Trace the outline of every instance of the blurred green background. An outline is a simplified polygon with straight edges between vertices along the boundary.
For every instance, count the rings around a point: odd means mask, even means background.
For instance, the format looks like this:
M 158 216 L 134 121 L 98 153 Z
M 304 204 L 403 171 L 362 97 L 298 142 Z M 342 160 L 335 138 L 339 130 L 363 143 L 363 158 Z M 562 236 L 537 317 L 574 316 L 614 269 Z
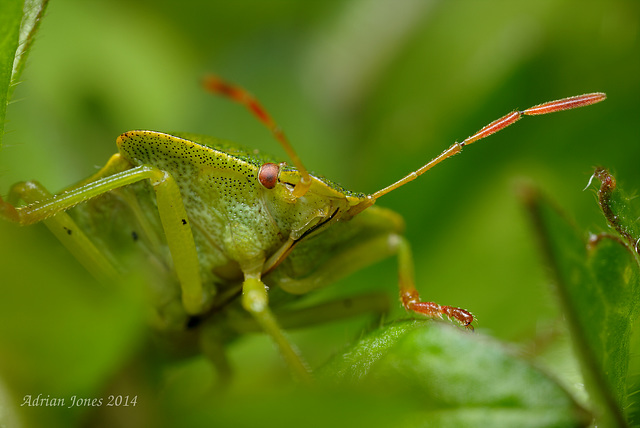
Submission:
M 582 230 L 601 231 L 605 226 L 591 189 L 583 191 L 595 166 L 609 167 L 627 190 L 640 189 L 640 3 L 633 1 L 544 0 L 532 2 L 486 1 L 246 1 L 226 2 L 153 0 L 94 2 L 52 0 L 10 108 L 0 161 L 0 186 L 4 196 L 12 183 L 35 178 L 54 192 L 93 173 L 115 150 L 115 137 L 126 130 L 187 131 L 215 136 L 283 155 L 269 133 L 241 107 L 204 93 L 198 82 L 209 71 L 241 85 L 258 97 L 281 125 L 308 167 L 354 190 L 371 193 L 386 186 L 501 115 L 545 101 L 593 91 L 607 92 L 608 100 L 593 107 L 523 120 L 518 124 L 476 145 L 414 182 L 380 199 L 379 204 L 400 212 L 407 221 L 406 233 L 414 249 L 417 285 L 425 299 L 469 309 L 479 318 L 478 330 L 508 341 L 526 343 L 559 315 L 516 191 L 518 182 L 532 182 L 557 201 Z M 145 334 L 143 310 L 131 292 L 104 290 L 71 258 L 42 225 L 22 229 L 1 223 L 0 232 L 0 302 L 3 376 L 15 395 L 95 393 L 138 348 Z M 265 337 L 247 337 L 230 350 L 243 386 L 288 377 Z M 313 366 L 317 366 L 355 337 L 368 321 L 361 319 L 292 334 Z M 406 316 L 397 302 L 396 260 L 387 260 L 321 291 L 324 296 L 370 290 L 387 290 L 395 307 L 392 317 Z M 209 370 L 200 359 L 175 367 L 168 381 L 196 390 L 207 382 L 200 374 Z

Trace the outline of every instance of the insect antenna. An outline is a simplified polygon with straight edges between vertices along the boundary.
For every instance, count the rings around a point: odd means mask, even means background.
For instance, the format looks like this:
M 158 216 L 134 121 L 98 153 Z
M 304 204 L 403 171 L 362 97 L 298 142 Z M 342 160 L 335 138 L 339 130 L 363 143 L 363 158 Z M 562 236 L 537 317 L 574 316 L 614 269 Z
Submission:
M 292 193 L 294 198 L 298 198 L 304 195 L 308 190 L 311 184 L 311 178 L 309 173 L 282 130 L 277 124 L 266 110 L 254 96 L 244 89 L 227 82 L 214 75 L 209 75 L 203 80 L 203 85 L 208 91 L 225 97 L 244 106 L 264 125 L 268 128 L 284 149 L 294 165 L 301 174 L 300 182 L 296 185 Z
M 606 94 L 599 92 L 570 97 L 537 105 L 521 111 L 516 110 L 492 122 L 481 129 L 461 142 L 456 142 L 438 156 L 420 168 L 387 187 L 380 190 L 370 196 L 374 200 L 417 178 L 436 165 L 448 158 L 461 152 L 463 147 L 470 144 L 487 137 L 503 129 L 519 120 L 524 116 L 530 116 L 541 115 L 576 108 L 591 105 L 602 101 L 606 99 Z

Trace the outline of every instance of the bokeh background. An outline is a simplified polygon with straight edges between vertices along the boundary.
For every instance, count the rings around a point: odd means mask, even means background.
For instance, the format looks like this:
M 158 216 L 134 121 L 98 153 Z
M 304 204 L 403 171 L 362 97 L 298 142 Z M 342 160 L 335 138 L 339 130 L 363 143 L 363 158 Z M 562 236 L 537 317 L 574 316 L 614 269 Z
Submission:
M 400 212 L 406 220 L 406 233 L 414 249 L 417 285 L 425 299 L 470 309 L 477 317 L 479 331 L 509 342 L 528 343 L 560 316 L 516 190 L 522 182 L 535 184 L 559 204 L 581 230 L 597 232 L 605 229 L 592 189 L 584 190 L 595 165 L 610 168 L 628 192 L 640 189 L 640 3 L 633 1 L 542 0 L 533 2 L 483 1 L 242 1 L 230 2 L 151 0 L 92 2 L 52 0 L 24 74 L 9 109 L 0 160 L 0 186 L 4 196 L 12 183 L 35 178 L 54 192 L 93 173 L 115 150 L 115 137 L 126 130 L 187 131 L 215 136 L 283 155 L 269 133 L 241 107 L 206 94 L 199 86 L 200 77 L 211 71 L 255 93 L 284 129 L 307 166 L 353 190 L 371 193 L 386 186 L 501 115 L 545 101 L 593 91 L 607 92 L 608 101 L 585 109 L 525 119 L 514 126 L 471 147 L 418 180 L 380 199 L 379 204 Z M 23 229 L 0 223 L 0 329 L 6 350 L 0 358 L 8 394 L 94 394 L 137 351 L 146 333 L 140 303 L 125 291 L 102 290 L 41 225 Z M 244 338 L 229 351 L 242 389 L 288 377 L 269 341 L 260 335 Z M 312 365 L 316 367 L 356 337 L 370 319 L 360 318 L 291 334 Z M 386 260 L 321 291 L 323 297 L 386 289 L 395 307 L 389 318 L 406 317 L 396 300 L 396 260 Z M 163 381 L 198 392 L 213 374 L 200 358 L 173 366 Z M 59 420 L 77 422 L 84 414 L 57 412 Z

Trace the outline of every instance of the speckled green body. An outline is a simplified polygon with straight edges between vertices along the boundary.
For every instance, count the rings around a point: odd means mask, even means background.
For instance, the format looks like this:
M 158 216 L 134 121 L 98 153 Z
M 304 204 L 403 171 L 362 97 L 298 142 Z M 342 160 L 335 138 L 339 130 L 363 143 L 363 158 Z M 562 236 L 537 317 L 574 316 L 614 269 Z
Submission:
M 368 200 L 365 195 L 351 192 L 323 178 L 314 176 L 311 188 L 304 196 L 294 201 L 290 199 L 291 189 L 301 179 L 295 168 L 283 167 L 277 187 L 268 190 L 257 179 L 259 168 L 266 162 L 278 162 L 270 156 L 209 137 L 187 134 L 166 134 L 149 131 L 130 131 L 118 137 L 119 152 L 132 166 L 151 165 L 171 175 L 178 185 L 197 249 L 200 273 L 204 287 L 214 297 L 208 311 L 210 315 L 223 310 L 240 294 L 244 275 L 254 269 L 264 274 L 263 281 L 277 294 L 281 288 L 292 294 L 303 294 L 389 254 L 372 254 L 341 268 L 338 272 L 326 271 L 327 263 L 367 240 L 402 228 L 402 218 L 388 210 L 372 207 L 352 219 L 349 210 Z M 180 287 L 172 268 L 172 257 L 164 237 L 153 190 L 146 180 L 107 193 L 75 208 L 72 214 L 80 227 L 119 263 L 124 259 L 136 264 L 123 269 L 140 269 L 141 263 L 151 266 L 151 280 L 159 325 L 165 330 L 182 330 L 190 319 L 180 304 Z M 266 262 L 290 240 L 296 241 L 294 247 L 280 263 L 268 272 L 261 271 Z M 143 259 L 122 257 L 123 254 L 144 254 Z M 277 307 L 279 299 L 275 298 L 271 303 Z

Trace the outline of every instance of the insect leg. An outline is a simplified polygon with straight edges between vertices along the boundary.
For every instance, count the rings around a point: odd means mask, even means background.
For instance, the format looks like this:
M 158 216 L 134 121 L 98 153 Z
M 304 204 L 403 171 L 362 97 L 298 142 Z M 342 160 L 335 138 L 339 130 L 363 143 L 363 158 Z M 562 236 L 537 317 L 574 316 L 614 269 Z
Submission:
M 139 225 L 142 233 L 152 247 L 157 250 L 162 246 L 162 241 L 154 229 L 149 223 L 145 216 L 137 198 L 134 194 L 127 192 L 122 192 L 118 195 L 126 202 Z M 93 175 L 82 181 L 66 189 L 68 191 L 83 186 L 105 177 L 110 176 L 116 173 L 126 171 L 132 167 L 130 163 L 124 159 L 118 152 L 110 158 L 106 165 Z
M 388 312 L 390 306 L 387 293 L 378 292 L 337 299 L 308 306 L 294 309 L 280 310 L 276 313 L 279 325 L 287 331 L 293 329 L 323 324 L 368 314 L 381 315 Z M 260 325 L 252 318 L 235 318 L 229 321 L 230 327 L 240 334 L 251 333 L 262 331 Z
M 219 331 L 214 328 L 212 329 L 204 330 L 200 336 L 200 348 L 202 352 L 214 366 L 218 377 L 218 382 L 221 387 L 225 387 L 229 385 L 231 381 L 233 372 L 232 368 L 228 360 L 223 340 L 215 334 Z
M 263 331 L 272 337 L 281 352 L 283 357 L 298 378 L 302 381 L 309 382 L 311 378 L 309 369 L 302 359 L 298 352 L 286 336 L 273 314 L 268 305 L 268 298 L 267 287 L 261 280 L 259 275 L 245 274 L 245 280 L 243 284 L 242 305 L 255 319 Z
M 304 294 L 324 286 L 360 269 L 384 258 L 395 255 L 398 257 L 400 298 L 403 305 L 407 310 L 431 317 L 441 317 L 445 315 L 454 319 L 465 327 L 472 329 L 473 316 L 466 310 L 449 306 L 442 306 L 433 302 L 422 302 L 414 284 L 412 253 L 407 240 L 394 229 L 382 230 L 377 233 L 373 230 L 364 228 L 362 232 L 368 232 L 374 236 L 362 236 L 362 241 L 357 241 L 362 235 L 357 235 L 351 239 L 350 245 L 344 248 L 334 249 L 335 256 L 326 261 L 320 268 L 300 279 L 286 277 L 281 271 L 273 271 L 268 278 L 268 282 L 274 281 L 281 289 L 293 294 Z M 362 218 L 356 217 L 353 221 L 366 220 L 366 226 L 372 226 L 377 219 L 390 220 L 390 214 L 385 210 L 378 209 L 370 211 L 376 215 Z M 278 319 L 285 323 L 288 318 L 282 318 L 278 313 Z
M 179 189 L 172 176 L 153 167 L 154 176 L 149 178 L 155 191 L 160 217 L 173 261 L 175 270 L 181 285 L 183 306 L 189 314 L 198 314 L 203 312 L 211 301 L 214 295 L 214 288 L 204 292 L 201 278 L 199 261 L 189 220 L 183 204 Z
M 100 280 L 107 281 L 118 277 L 118 272 L 113 265 L 93 243 L 69 215 L 61 211 L 60 213 L 43 221 L 48 228 L 67 249 L 92 275 Z M 49 199 L 53 196 L 41 185 L 34 181 L 15 184 L 11 189 L 8 202 L 16 203 L 21 200 L 27 203 L 33 203 L 39 200 Z M 5 203 L 0 199 L 0 204 L 4 204 L 17 213 L 12 205 Z
M 175 270 L 181 285 L 183 306 L 189 314 L 198 314 L 205 310 L 208 298 L 213 297 L 212 292 L 204 293 L 200 275 L 198 258 L 189 222 L 178 187 L 171 175 L 153 166 L 145 165 L 130 167 L 125 159 L 115 155 L 110 162 L 118 163 L 129 168 L 70 189 L 62 193 L 38 200 L 28 205 L 16 208 L 13 204 L 0 200 L 0 216 L 24 226 L 46 220 L 78 204 L 124 186 L 148 179 L 155 190 L 160 217 L 172 256 Z
M 286 292 L 293 294 L 306 294 L 323 287 L 388 257 L 397 254 L 397 246 L 394 239 L 389 239 L 389 232 L 364 238 L 362 241 L 353 243 L 346 248 L 334 248 L 334 256 L 329 259 L 321 266 L 302 278 L 290 278 L 277 271 L 269 276 L 267 282 L 273 281 Z
M 444 315 L 455 320 L 468 329 L 474 330 L 472 324 L 474 318 L 470 312 L 460 308 L 448 306 L 442 306 L 434 302 L 424 302 L 420 300 L 419 294 L 415 287 L 413 268 L 413 260 L 412 255 L 408 241 L 402 235 L 394 235 L 397 238 L 398 252 L 400 300 L 407 310 L 425 315 L 429 317 L 441 317 Z

